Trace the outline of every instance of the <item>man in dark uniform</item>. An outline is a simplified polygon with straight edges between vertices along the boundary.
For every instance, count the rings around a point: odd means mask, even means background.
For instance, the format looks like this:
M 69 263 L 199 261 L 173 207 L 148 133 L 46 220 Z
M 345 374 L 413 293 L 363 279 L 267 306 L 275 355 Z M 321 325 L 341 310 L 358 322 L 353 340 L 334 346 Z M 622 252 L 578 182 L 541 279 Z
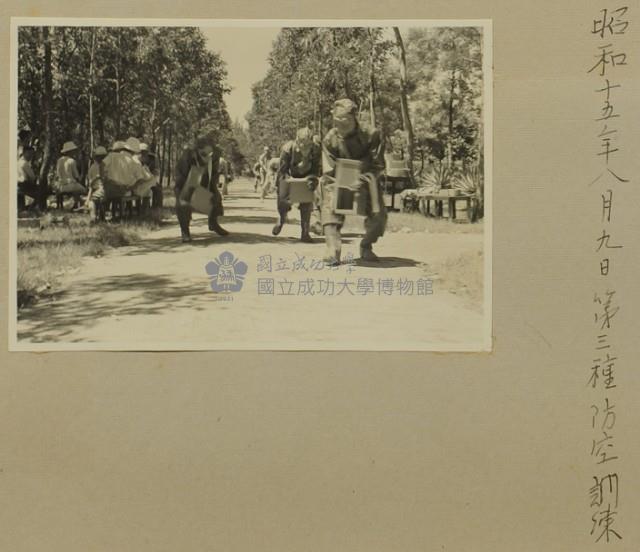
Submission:
M 217 185 L 219 174 L 219 161 L 222 151 L 216 146 L 212 137 L 204 136 L 197 139 L 195 147 L 186 149 L 177 163 L 175 177 L 176 212 L 180 226 L 183 243 L 191 241 L 191 237 L 189 228 L 192 211 L 190 200 L 182 196 L 181 192 L 188 178 L 192 167 L 200 167 L 204 169 L 199 185 L 213 193 L 212 207 L 208 219 L 209 230 L 215 232 L 221 236 L 225 236 L 229 233 L 220 226 L 217 219 L 223 214 L 223 207 L 222 198 Z
M 310 128 L 302 128 L 297 131 L 296 139 L 288 142 L 284 145 L 281 152 L 277 180 L 279 222 L 274 227 L 272 231 L 273 235 L 278 235 L 286 221 L 286 216 L 291 207 L 289 200 L 289 184 L 285 181 L 288 177 L 309 179 L 307 184 L 312 191 L 316 189 L 321 169 L 321 149 L 313 143 Z M 299 203 L 301 226 L 301 242 L 314 243 L 309 233 L 311 217 L 313 206 L 312 202 Z
M 384 146 L 378 130 L 365 129 L 358 124 L 356 117 L 356 106 L 349 98 L 335 101 L 332 111 L 334 126 L 325 136 L 322 144 L 324 161 L 323 174 L 321 181 L 322 200 L 321 205 L 321 218 L 327 246 L 326 263 L 335 265 L 340 263 L 341 241 L 340 229 L 344 222 L 344 216 L 335 213 L 332 206 L 333 202 L 335 171 L 338 159 L 348 159 L 361 161 L 361 183 L 359 190 L 360 198 L 366 204 L 365 235 L 360 244 L 360 257 L 366 261 L 377 261 L 378 257 L 372 252 L 372 246 L 385 232 L 387 217 L 380 180 L 380 176 L 384 170 Z M 367 183 L 372 182 L 377 188 L 376 206 L 372 205 L 372 198 Z

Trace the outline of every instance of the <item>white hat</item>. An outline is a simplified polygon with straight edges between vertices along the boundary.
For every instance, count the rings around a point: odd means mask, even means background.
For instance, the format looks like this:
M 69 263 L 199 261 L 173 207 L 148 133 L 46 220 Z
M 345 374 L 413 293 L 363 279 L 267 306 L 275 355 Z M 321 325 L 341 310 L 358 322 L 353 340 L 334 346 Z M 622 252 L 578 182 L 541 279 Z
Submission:
M 135 154 L 140 153 L 141 149 L 140 146 L 140 142 L 137 138 L 133 137 L 129 137 L 125 143 L 124 149 L 125 149 L 130 152 Z
M 62 155 L 63 154 L 78 150 L 78 148 L 73 141 L 68 141 L 70 142 L 65 142 L 61 151 Z

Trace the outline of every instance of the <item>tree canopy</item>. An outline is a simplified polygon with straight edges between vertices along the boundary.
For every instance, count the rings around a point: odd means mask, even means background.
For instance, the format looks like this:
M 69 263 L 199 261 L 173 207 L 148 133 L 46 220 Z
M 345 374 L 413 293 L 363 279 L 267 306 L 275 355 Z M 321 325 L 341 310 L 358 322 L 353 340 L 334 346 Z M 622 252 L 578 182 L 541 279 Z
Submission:
M 18 117 L 20 125 L 29 124 L 35 136 L 43 137 L 52 151 L 57 152 L 64 141 L 74 140 L 87 155 L 97 145 L 109 146 L 113 141 L 135 136 L 149 142 L 170 157 L 178 155 L 180 147 L 188 143 L 199 132 L 214 132 L 231 157 L 237 158 L 230 121 L 223 96 L 228 93 L 226 65 L 219 55 L 208 50 L 203 34 L 197 28 L 109 27 L 19 27 L 19 71 Z M 51 95 L 45 93 L 48 78 L 51 85 Z
M 87 156 L 98 144 L 104 146 L 133 135 L 151 143 L 169 165 L 196 133 L 213 132 L 237 170 L 254 161 L 265 144 L 276 150 L 302 126 L 311 126 L 320 137 L 330 128 L 332 102 L 345 96 L 357 103 L 360 122 L 381 128 L 389 150 L 413 161 L 414 172 L 420 172 L 428 160 L 438 160 L 452 166 L 457 160 L 466 164 L 482 163 L 482 119 L 483 113 L 482 30 L 472 27 L 395 29 L 354 27 L 316 28 L 282 28 L 269 51 L 267 74 L 252 86 L 253 106 L 246 116 L 247 128 L 239 121 L 231 121 L 224 99 L 229 90 L 225 61 L 208 49 L 204 35 L 198 28 L 144 27 L 22 27 L 18 31 L 18 124 L 28 124 L 45 145 L 40 178 L 44 178 L 63 142 L 73 139 Z
M 483 88 L 481 30 L 471 27 L 401 29 L 396 33 L 387 28 L 285 28 L 278 34 L 269 57 L 269 69 L 265 77 L 253 86 L 253 106 L 247 117 L 251 148 L 245 155 L 254 157 L 264 145 L 277 147 L 295 135 L 296 128 L 306 124 L 323 135 L 331 124 L 330 108 L 336 99 L 348 97 L 357 104 L 359 118 L 363 124 L 372 124 L 382 129 L 389 148 L 402 156 L 414 148 L 422 158 L 422 167 L 426 157 L 452 164 L 455 160 L 473 164 L 481 160 Z M 409 113 L 402 114 L 403 96 Z

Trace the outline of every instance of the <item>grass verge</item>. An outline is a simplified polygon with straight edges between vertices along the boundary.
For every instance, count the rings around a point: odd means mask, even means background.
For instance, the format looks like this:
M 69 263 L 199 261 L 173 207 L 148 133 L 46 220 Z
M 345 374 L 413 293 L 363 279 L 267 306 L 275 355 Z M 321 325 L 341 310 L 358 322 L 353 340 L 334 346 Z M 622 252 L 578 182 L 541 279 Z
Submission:
M 444 218 L 439 218 L 427 217 L 419 213 L 389 212 L 388 217 L 387 230 L 391 232 L 422 232 L 439 233 L 482 234 L 483 230 L 483 222 L 481 221 L 475 223 L 461 222 L 452 222 Z M 465 220 L 463 215 L 462 220 Z
M 65 273 L 79 266 L 83 258 L 88 256 L 99 257 L 109 248 L 125 246 L 135 242 L 142 234 L 159 226 L 160 222 L 152 218 L 128 221 L 115 224 L 107 223 L 91 224 L 88 216 L 82 214 L 68 213 L 60 221 L 49 215 L 44 215 L 40 220 L 40 228 L 19 228 L 17 236 L 17 294 L 18 308 L 22 308 L 31 304 L 40 298 L 58 291 L 61 279 Z

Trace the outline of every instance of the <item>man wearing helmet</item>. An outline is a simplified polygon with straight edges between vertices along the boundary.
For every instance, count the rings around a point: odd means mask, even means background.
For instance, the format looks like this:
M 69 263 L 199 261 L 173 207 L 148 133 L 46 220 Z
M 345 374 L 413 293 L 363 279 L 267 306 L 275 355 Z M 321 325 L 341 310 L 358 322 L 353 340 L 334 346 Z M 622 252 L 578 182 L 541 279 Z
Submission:
M 358 160 L 361 165 L 361 175 L 359 189 L 360 198 L 365 204 L 366 217 L 365 222 L 365 234 L 360 244 L 360 257 L 366 261 L 374 262 L 378 260 L 371 246 L 384 234 L 387 218 L 380 181 L 380 176 L 384 169 L 384 147 L 378 129 L 369 130 L 361 127 L 356 119 L 356 105 L 350 99 L 342 99 L 335 102 L 332 112 L 334 125 L 325 136 L 322 143 L 323 163 L 321 218 L 327 246 L 325 261 L 329 264 L 340 264 L 341 240 L 340 229 L 344 222 L 344 215 L 336 214 L 333 209 L 336 169 L 339 159 Z M 377 197 L 373 198 L 366 183 L 377 185 Z

